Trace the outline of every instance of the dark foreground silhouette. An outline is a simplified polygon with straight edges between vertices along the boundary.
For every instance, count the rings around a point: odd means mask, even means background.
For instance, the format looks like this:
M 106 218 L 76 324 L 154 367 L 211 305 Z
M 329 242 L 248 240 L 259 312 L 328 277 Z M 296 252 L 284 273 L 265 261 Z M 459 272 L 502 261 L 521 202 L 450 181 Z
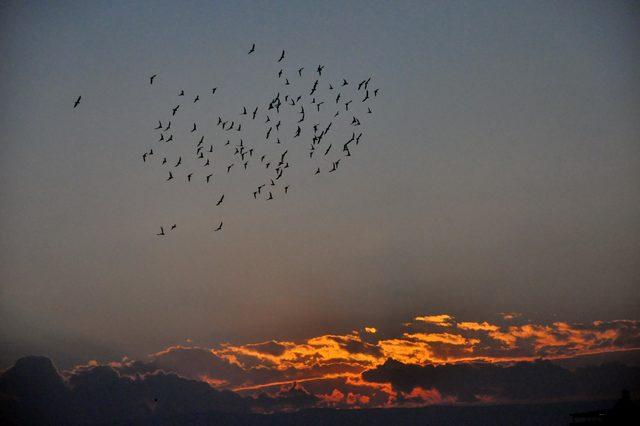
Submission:
M 47 357 L 24 357 L 0 376 L 0 425 L 127 425 L 131 424 L 154 425 L 306 425 L 537 425 L 600 424 L 640 424 L 637 405 L 631 400 L 628 393 L 618 402 L 610 400 L 538 404 L 435 406 L 420 408 L 341 410 L 316 408 L 270 414 L 255 414 L 250 411 L 259 402 L 263 408 L 273 407 L 279 402 L 268 396 L 256 399 L 245 398 L 234 392 L 216 390 L 205 383 L 162 372 L 145 375 L 144 380 L 124 379 L 108 366 L 77 367 L 65 380 Z M 292 387 L 285 395 L 289 404 L 301 407 L 316 397 Z

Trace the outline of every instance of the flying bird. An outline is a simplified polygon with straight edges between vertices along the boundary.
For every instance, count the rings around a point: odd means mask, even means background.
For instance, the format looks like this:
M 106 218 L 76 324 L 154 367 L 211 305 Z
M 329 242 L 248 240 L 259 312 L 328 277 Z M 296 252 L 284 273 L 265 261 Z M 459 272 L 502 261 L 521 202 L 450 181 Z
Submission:
M 216 206 L 218 206 L 223 202 L 224 198 L 224 193 L 218 201 L 217 200 Z
M 155 235 L 162 236 L 167 235 L 164 232 L 164 231 L 163 227 L 160 227 L 160 233 L 159 233 Z
M 157 74 L 155 74 L 151 76 L 150 79 L 150 84 L 153 84 L 155 77 L 156 79 Z
M 215 232 L 222 230 L 223 224 L 222 220 L 219 225 L 214 231 L 217 231 Z
M 283 50 L 281 55 L 277 62 L 281 62 L 284 58 L 285 56 L 285 50 Z
M 78 97 L 75 102 L 73 108 L 75 109 L 79 104 L 81 100 L 81 96 L 78 96 Z
M 252 46 L 249 52 L 247 53 L 249 54 L 253 53 L 255 50 L 255 44 L 256 43 L 252 44 Z

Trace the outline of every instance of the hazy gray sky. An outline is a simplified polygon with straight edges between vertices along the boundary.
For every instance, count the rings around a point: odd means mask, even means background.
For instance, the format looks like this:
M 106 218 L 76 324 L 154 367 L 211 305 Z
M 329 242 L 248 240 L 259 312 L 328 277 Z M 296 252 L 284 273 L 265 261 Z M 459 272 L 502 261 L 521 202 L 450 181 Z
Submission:
M 389 334 L 415 315 L 449 313 L 478 320 L 505 311 L 518 311 L 547 321 L 640 318 L 640 247 L 640 8 L 636 2 L 523 2 L 501 1 L 467 2 L 204 2 L 62 2 L 9 1 L 0 6 L 0 233 L 0 326 L 3 363 L 21 353 L 47 353 L 59 359 L 137 356 L 189 338 L 197 343 L 300 338 L 372 325 Z M 144 167 L 139 155 L 156 141 L 155 125 L 176 102 L 178 90 L 204 97 L 216 85 L 220 92 L 187 112 L 215 142 L 216 118 L 272 97 L 279 52 L 286 48 L 288 68 L 325 66 L 328 80 L 371 78 L 381 92 L 361 146 L 338 174 L 314 176 L 305 170 L 292 169 L 291 194 L 275 203 L 252 202 L 246 180 L 226 181 L 225 232 L 212 234 L 218 215 L 211 209 L 218 192 L 203 185 L 166 185 L 158 167 Z M 179 223 L 179 231 L 164 240 L 154 236 L 160 224 Z M 252 42 L 257 44 L 255 56 L 245 55 Z M 81 93 L 83 102 L 74 111 L 73 102 Z M 158 73 L 155 85 L 149 87 L 148 76 Z

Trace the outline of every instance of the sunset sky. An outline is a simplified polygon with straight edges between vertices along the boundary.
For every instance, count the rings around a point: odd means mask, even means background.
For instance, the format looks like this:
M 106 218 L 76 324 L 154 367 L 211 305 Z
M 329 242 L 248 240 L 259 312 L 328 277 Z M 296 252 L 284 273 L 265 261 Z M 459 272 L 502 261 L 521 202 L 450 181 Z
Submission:
M 242 393 L 296 380 L 327 405 L 375 406 L 465 400 L 459 393 L 425 388 L 417 381 L 404 388 L 382 369 L 388 359 L 421 366 L 465 361 L 531 361 L 541 357 L 556 359 L 640 349 L 640 83 L 640 6 L 632 1 L 434 1 L 301 1 L 297 2 L 131 1 L 52 2 L 10 1 L 0 5 L 0 335 L 0 368 L 8 368 L 22 355 L 46 355 L 62 370 L 110 363 L 120 370 L 137 360 Z M 141 153 L 157 142 L 153 128 L 176 105 L 179 90 L 202 97 L 199 104 L 184 103 L 184 129 L 194 121 L 218 149 L 226 138 L 216 127 L 217 115 L 237 115 L 242 107 L 272 99 L 279 69 L 313 71 L 323 63 L 326 82 L 370 80 L 380 91 L 357 152 L 336 173 L 317 175 L 301 167 L 306 152 L 291 150 L 290 194 L 274 203 L 254 202 L 249 185 L 252 171 L 233 181 L 225 176 L 225 204 L 216 211 L 217 185 L 166 183 L 159 167 L 142 163 Z M 156 236 L 160 226 L 175 223 L 179 226 L 167 239 Z M 222 213 L 226 221 L 223 232 L 212 232 Z M 275 63 L 283 48 L 288 53 L 285 65 Z M 249 128 L 247 140 L 265 138 Z M 483 395 L 498 401 L 506 395 Z M 253 42 L 257 52 L 246 55 Z

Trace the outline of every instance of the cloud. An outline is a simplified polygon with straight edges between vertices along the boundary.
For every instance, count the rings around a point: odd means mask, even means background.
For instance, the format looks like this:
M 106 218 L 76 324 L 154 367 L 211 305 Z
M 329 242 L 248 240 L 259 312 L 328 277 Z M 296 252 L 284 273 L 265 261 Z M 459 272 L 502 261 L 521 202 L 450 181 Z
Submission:
M 426 322 L 424 323 L 434 324 L 442 326 L 450 326 L 453 319 L 453 317 L 447 314 L 439 314 L 441 315 L 418 316 L 414 318 L 415 321 Z
M 241 413 L 291 411 L 311 407 L 343 408 L 410 407 L 439 404 L 490 402 L 534 401 L 616 396 L 622 387 L 637 388 L 640 381 L 638 367 L 616 364 L 584 366 L 587 355 L 617 353 L 640 348 L 640 323 L 633 320 L 596 321 L 585 323 L 558 322 L 547 324 L 527 322 L 521 318 L 502 323 L 498 321 L 458 321 L 451 315 L 442 314 L 409 324 L 403 332 L 393 336 L 360 330 L 345 334 L 327 334 L 297 341 L 275 340 L 237 345 L 225 343 L 209 348 L 194 346 L 172 346 L 140 360 L 124 359 L 103 364 L 93 361 L 59 374 L 48 358 L 32 357 L 19 360 L 14 367 L 3 373 L 0 383 L 3 411 L 16 418 L 65 419 L 73 412 L 73 421 L 82 422 L 94 414 L 126 421 L 136 418 L 184 418 L 199 412 Z M 559 363 L 581 357 L 580 363 Z
M 609 364 L 579 368 L 573 371 L 559 366 L 549 361 L 520 362 L 508 365 L 485 363 L 467 363 L 436 365 L 410 365 L 393 360 L 389 360 L 374 369 L 363 372 L 362 376 L 365 381 L 380 383 L 390 383 L 397 392 L 405 398 L 416 394 L 416 389 L 430 389 L 429 395 L 436 397 L 435 389 L 440 401 L 476 402 L 486 400 L 507 402 L 520 401 L 542 401 L 581 398 L 607 397 L 618 393 L 621 388 L 639 389 L 640 385 L 640 367 Z

